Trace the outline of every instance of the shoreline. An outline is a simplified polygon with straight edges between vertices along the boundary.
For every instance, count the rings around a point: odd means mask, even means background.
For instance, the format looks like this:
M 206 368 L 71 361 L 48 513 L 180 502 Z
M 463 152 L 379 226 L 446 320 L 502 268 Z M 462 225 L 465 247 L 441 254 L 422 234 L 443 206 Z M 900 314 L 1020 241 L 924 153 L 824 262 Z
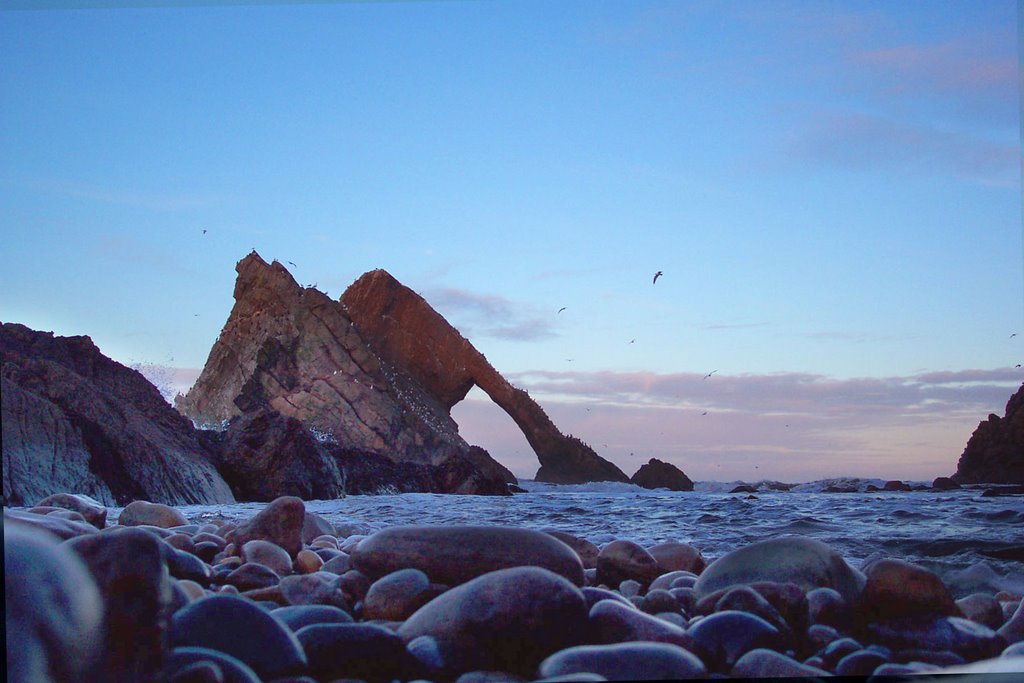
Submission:
M 915 563 L 881 556 L 858 568 L 825 543 L 800 535 L 773 537 L 730 550 L 711 561 L 696 546 L 676 541 L 644 547 L 622 537 L 597 545 L 575 535 L 504 526 L 437 525 L 414 528 L 389 526 L 368 535 L 337 528 L 298 499 L 286 497 L 264 504 L 249 518 L 219 523 L 187 519 L 176 507 L 135 503 L 117 511 L 121 525 L 96 521 L 111 511 L 78 496 L 50 500 L 55 509 L 39 514 L 5 508 L 5 560 L 22 545 L 53 556 L 51 574 L 77 564 L 85 596 L 91 579 L 107 610 L 131 604 L 132 621 L 104 634 L 79 633 L 74 639 L 94 642 L 87 669 L 119 680 L 119 667 L 142 667 L 169 680 L 195 670 L 219 669 L 225 680 L 254 680 L 226 675 L 239 660 L 260 680 L 330 681 L 334 679 L 454 681 L 475 671 L 504 672 L 482 680 L 522 681 L 584 673 L 634 679 L 638 666 L 665 666 L 674 678 L 703 678 L 710 674 L 749 677 L 932 673 L 956 666 L 1023 666 L 1024 626 L 1024 595 L 1006 590 L 977 593 L 957 599 L 939 576 Z M 149 632 L 163 619 L 170 625 L 132 654 L 117 644 L 131 633 Z M 47 582 L 14 572 L 7 580 L 26 581 L 25 594 L 37 601 Z M 41 600 L 32 618 L 59 618 L 59 606 Z M 514 631 L 521 644 L 512 649 L 494 634 Z M 58 543 L 38 529 L 47 526 L 68 539 Z M 146 598 L 162 590 L 172 596 L 168 604 Z M 223 610 L 238 610 L 230 625 L 220 621 Z M 14 628 L 15 638 L 32 638 Z M 284 648 L 268 660 L 263 654 Z

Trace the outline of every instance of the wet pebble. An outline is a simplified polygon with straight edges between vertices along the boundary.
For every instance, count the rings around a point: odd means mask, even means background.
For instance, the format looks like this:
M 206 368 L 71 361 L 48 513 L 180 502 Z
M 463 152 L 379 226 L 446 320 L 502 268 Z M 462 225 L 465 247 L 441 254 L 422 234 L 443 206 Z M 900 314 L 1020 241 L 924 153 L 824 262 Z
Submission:
M 368 590 L 363 601 L 363 616 L 367 619 L 378 619 L 398 621 L 404 620 L 433 596 L 430 590 L 430 578 L 418 569 L 408 568 L 391 573 L 375 581 Z
M 165 529 L 189 523 L 181 512 L 170 506 L 158 503 L 151 503 L 147 501 L 138 500 L 131 503 L 124 508 L 118 518 L 118 523 L 123 526 L 150 525 Z
M 324 572 L 315 572 L 310 574 L 289 576 L 282 579 L 279 584 L 279 589 L 286 602 L 291 605 L 303 605 L 322 604 L 335 606 L 345 610 L 349 610 L 349 603 L 345 597 L 339 584 L 338 577 L 332 574 Z
M 665 643 L 645 642 L 631 642 L 605 645 L 585 645 L 568 648 L 552 654 L 541 663 L 538 672 L 542 679 L 579 673 L 591 673 L 600 675 L 609 681 L 626 680 L 682 680 L 706 677 L 707 670 L 703 662 L 691 652 L 679 646 Z
M 730 674 L 732 678 L 767 678 L 771 679 L 780 678 L 824 676 L 829 675 L 827 671 L 817 667 L 807 665 L 774 650 L 763 648 L 755 648 L 742 655 L 732 667 Z
M 56 507 L 74 511 L 82 515 L 86 522 L 102 530 L 106 525 L 108 510 L 103 504 L 84 494 L 58 493 L 49 496 L 39 501 L 38 505 Z
M 250 540 L 262 540 L 271 542 L 285 550 L 290 557 L 295 557 L 302 548 L 302 530 L 305 518 L 305 507 L 303 501 L 297 497 L 283 496 L 274 500 L 252 518 L 238 526 L 234 531 L 234 543 L 240 547 Z
M 974 593 L 956 601 L 957 606 L 965 618 L 988 627 L 994 630 L 998 629 L 1004 624 L 1002 604 L 991 595 L 984 593 Z
M 713 614 L 702 619 L 687 631 L 687 635 L 692 641 L 692 649 L 710 669 L 724 673 L 729 671 L 741 656 L 754 649 L 763 648 L 778 650 L 781 645 L 781 635 L 777 629 L 766 621 L 755 615 L 737 611 L 721 611 Z
M 272 610 L 272 615 L 284 623 L 294 632 L 306 626 L 314 624 L 341 623 L 353 623 L 353 618 L 349 613 L 338 607 L 327 605 L 295 605 L 282 607 Z
M 273 570 L 261 564 L 251 562 L 240 565 L 229 573 L 223 578 L 224 582 L 235 587 L 241 591 L 246 591 L 274 586 L 280 583 L 280 578 Z
M 281 547 L 272 542 L 263 540 L 251 540 L 243 544 L 240 549 L 240 556 L 244 562 L 260 564 L 273 570 L 280 578 L 292 574 L 292 567 L 293 563 L 291 555 Z
M 646 586 L 655 580 L 661 573 L 657 561 L 648 551 L 638 544 L 627 540 L 615 540 L 602 547 L 597 559 L 597 578 L 600 583 L 610 586 L 619 586 L 623 581 L 632 580 Z
M 383 627 L 371 624 L 324 624 L 320 623 L 299 628 L 296 635 L 308 659 L 309 673 L 318 680 L 327 681 L 344 678 L 359 679 L 373 683 L 384 683 L 394 679 L 407 680 L 416 676 L 416 660 L 407 652 L 404 642 L 393 632 Z
M 659 573 L 663 574 L 667 572 L 678 571 L 688 571 L 698 575 L 706 566 L 706 561 L 698 549 L 686 543 L 674 542 L 664 542 L 647 548 L 650 555 L 654 557 L 659 567 Z
M 605 600 L 594 604 L 589 613 L 589 620 L 594 639 L 600 643 L 616 643 L 634 641 L 665 642 L 688 647 L 690 640 L 686 632 L 681 628 L 651 615 L 613 600 Z

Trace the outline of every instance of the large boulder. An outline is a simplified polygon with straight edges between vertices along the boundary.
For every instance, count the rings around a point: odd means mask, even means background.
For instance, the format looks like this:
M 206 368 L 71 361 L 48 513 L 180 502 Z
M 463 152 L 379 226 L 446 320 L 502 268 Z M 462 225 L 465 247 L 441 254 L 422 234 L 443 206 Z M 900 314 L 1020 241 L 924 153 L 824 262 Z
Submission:
M 665 488 L 675 491 L 691 491 L 695 488 L 693 482 L 688 476 L 673 464 L 652 458 L 637 471 L 629 481 L 634 484 L 649 489 Z
M 418 473 L 445 492 L 507 495 L 506 472 L 481 449 L 473 451 L 458 433 L 458 427 L 445 406 L 410 374 L 406 367 L 380 353 L 380 346 L 355 320 L 344 303 L 333 301 L 317 289 L 300 287 L 280 263 L 267 264 L 254 252 L 238 263 L 233 308 L 201 374 L 189 393 L 176 399 L 176 407 L 199 424 L 220 425 L 239 417 L 270 410 L 296 420 L 324 446 L 368 457 L 377 456 L 397 464 L 436 469 Z M 228 436 L 229 451 L 224 455 L 229 479 L 244 480 L 247 470 L 262 470 L 289 487 L 309 488 L 318 480 L 323 490 L 311 495 L 324 496 L 346 483 L 347 472 L 335 472 L 331 460 L 315 453 L 290 428 L 278 437 L 288 452 L 282 463 L 274 464 L 269 451 L 255 446 L 266 427 L 255 417 L 236 426 Z M 267 484 L 253 494 L 265 497 L 283 494 Z M 303 466 L 311 465 L 325 477 L 301 476 Z M 438 490 L 427 486 L 416 490 Z M 255 458 L 254 466 L 244 461 Z
M 1003 418 L 991 413 L 987 420 L 981 422 L 970 438 L 959 460 L 956 473 L 950 478 L 958 484 L 991 483 L 1024 484 L 1024 385 L 1009 398 Z
M 139 373 L 105 357 L 87 336 L 59 337 L 47 332 L 36 332 L 20 324 L 6 323 L 0 326 L 0 402 L 2 409 L 3 504 L 30 506 L 53 494 L 68 491 L 84 494 L 105 505 L 125 504 L 137 498 L 169 504 L 234 503 L 232 493 L 211 462 L 211 453 L 198 437 L 190 422 L 171 408 L 156 388 Z

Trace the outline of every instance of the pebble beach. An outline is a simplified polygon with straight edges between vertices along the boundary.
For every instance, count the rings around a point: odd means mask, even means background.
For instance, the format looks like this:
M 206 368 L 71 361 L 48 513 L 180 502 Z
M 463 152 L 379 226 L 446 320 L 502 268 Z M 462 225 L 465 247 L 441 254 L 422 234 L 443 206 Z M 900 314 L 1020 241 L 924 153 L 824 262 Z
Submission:
M 656 680 L 851 676 L 889 681 L 922 674 L 1024 672 L 1024 605 L 1020 591 L 991 589 L 959 596 L 935 573 L 919 563 L 882 555 L 857 563 L 820 540 L 793 533 L 764 538 L 709 558 L 697 544 L 671 540 L 644 545 L 626 537 L 593 541 L 565 530 L 462 524 L 402 524 L 359 534 L 335 525 L 294 497 L 280 497 L 244 519 L 190 518 L 174 507 L 137 501 L 108 518 L 108 509 L 83 495 L 56 494 L 32 509 L 5 509 L 5 581 L 8 681 L 131 681 L 280 683 L 426 681 L 470 683 L 547 680 Z

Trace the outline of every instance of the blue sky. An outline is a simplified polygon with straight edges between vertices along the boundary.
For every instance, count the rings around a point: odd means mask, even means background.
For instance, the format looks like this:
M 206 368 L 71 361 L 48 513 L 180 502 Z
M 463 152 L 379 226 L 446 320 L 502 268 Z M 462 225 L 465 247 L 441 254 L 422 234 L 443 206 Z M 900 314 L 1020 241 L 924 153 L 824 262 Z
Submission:
M 629 473 L 651 456 L 671 460 L 696 479 L 862 475 L 927 479 L 949 473 L 978 420 L 1002 409 L 1024 375 L 1024 273 L 1022 268 L 1018 19 L 1014 2 L 469 2 L 435 2 L 134 6 L 69 10 L 68 2 L 0 13 L 0 221 L 0 319 L 62 334 L 89 334 L 109 356 L 184 386 L 202 365 L 231 308 L 235 263 L 254 247 L 265 258 L 294 262 L 297 281 L 337 296 L 361 273 L 381 266 L 422 294 L 515 383 L 530 390 L 564 430 L 583 438 Z M 466 436 L 527 477 L 537 466 L 510 420 L 474 393 L 454 412 Z

